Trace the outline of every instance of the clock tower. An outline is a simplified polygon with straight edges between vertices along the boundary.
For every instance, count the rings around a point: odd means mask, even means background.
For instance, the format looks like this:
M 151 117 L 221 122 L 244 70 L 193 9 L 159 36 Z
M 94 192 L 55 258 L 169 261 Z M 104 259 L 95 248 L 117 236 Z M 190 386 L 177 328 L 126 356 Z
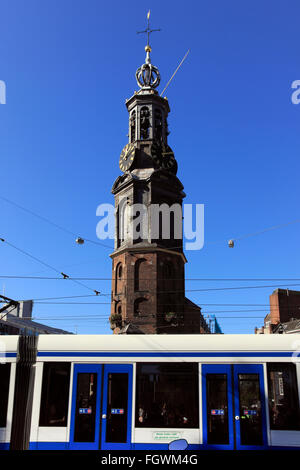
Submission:
M 136 70 L 136 78 L 139 89 L 126 102 L 129 118 L 128 142 L 120 153 L 119 166 L 123 174 L 117 177 L 112 189 L 115 200 L 115 246 L 112 255 L 112 286 L 110 323 L 114 334 L 156 334 L 209 333 L 208 328 L 199 307 L 185 297 L 185 276 L 184 272 L 186 260 L 183 250 L 182 235 L 182 202 L 185 196 L 183 185 L 177 177 L 177 163 L 173 151 L 168 143 L 168 116 L 170 109 L 167 98 L 160 96 L 157 91 L 160 81 L 159 69 L 153 65 L 150 58 L 151 48 L 149 44 L 149 17 L 148 20 L 148 41 L 145 48 L 146 56 L 145 63 Z

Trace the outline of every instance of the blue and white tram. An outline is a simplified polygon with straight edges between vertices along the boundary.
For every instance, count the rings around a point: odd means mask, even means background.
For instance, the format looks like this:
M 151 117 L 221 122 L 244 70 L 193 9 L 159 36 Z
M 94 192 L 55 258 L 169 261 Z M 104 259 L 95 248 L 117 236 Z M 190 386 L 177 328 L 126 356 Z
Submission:
M 30 449 L 88 449 L 92 450 L 135 449 L 168 449 L 169 442 L 185 438 L 191 450 L 210 449 L 237 449 L 300 448 L 300 335 L 131 335 L 127 336 L 107 335 L 40 335 L 37 339 L 36 356 L 32 367 L 34 371 L 32 386 L 28 385 L 27 407 L 30 411 L 28 441 Z M 13 408 L 17 406 L 15 388 L 17 363 L 19 359 L 18 337 L 3 335 L 0 339 L 0 425 L 0 448 L 9 448 L 13 432 Z

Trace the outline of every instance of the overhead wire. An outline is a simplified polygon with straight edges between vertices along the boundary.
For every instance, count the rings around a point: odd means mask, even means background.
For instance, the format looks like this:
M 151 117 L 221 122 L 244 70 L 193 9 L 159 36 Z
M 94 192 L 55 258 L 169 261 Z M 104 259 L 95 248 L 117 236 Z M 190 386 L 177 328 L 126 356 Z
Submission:
M 78 233 L 77 234 L 64 227 L 37 213 L 1 195 L 0 194 L 0 199 L 12 205 L 53 226 L 66 233 L 75 237 L 78 237 Z M 285 227 L 300 222 L 300 219 L 296 219 L 285 223 L 279 224 L 266 228 L 262 230 L 249 233 L 236 237 L 230 239 L 233 241 L 238 241 L 270 231 Z M 79 237 L 88 242 L 93 244 L 107 248 L 113 250 L 114 248 L 106 244 L 83 237 Z M 205 243 L 207 244 L 228 243 L 228 240 L 223 239 L 218 241 L 209 241 Z M 168 249 L 182 249 L 182 245 L 177 245 L 179 246 L 168 247 Z
M 272 307 L 268 304 L 240 304 L 218 303 L 202 303 L 201 301 L 201 304 L 197 304 L 195 305 L 202 306 L 219 306 L 223 307 L 227 306 L 238 307 L 242 306 L 249 307 L 264 307 L 268 308 L 272 311 Z M 28 300 L 32 300 L 36 303 L 41 304 L 52 304 L 52 302 L 47 302 L 45 301 L 51 300 L 55 300 L 73 298 L 71 297 L 49 297 L 51 298 L 35 299 L 26 299 Z M 98 305 L 102 303 L 100 302 L 89 302 L 85 303 L 77 302 L 62 302 L 62 304 L 74 304 L 79 305 L 83 304 L 94 305 Z M 280 309 L 288 309 L 291 307 L 287 307 L 281 306 Z M 293 305 L 293 307 L 295 307 L 300 308 L 300 304 L 298 305 Z M 77 297 L 86 297 L 84 296 L 74 296 L 74 298 Z M 107 305 L 111 304 L 111 302 L 106 302 Z M 167 305 L 165 304 L 158 304 L 161 305 Z M 95 295 L 91 295 L 92 298 Z M 278 307 L 274 307 L 275 310 Z M 0 301 L 0 303 L 3 302 L 5 301 Z M 19 302 L 23 300 L 18 300 Z M 103 295 L 105 294 L 100 294 Z M 88 297 L 90 296 L 85 296 Z
M 266 232 L 280 228 L 285 227 L 292 224 L 299 223 L 300 221 L 300 219 L 295 219 L 295 220 L 285 223 L 276 225 L 256 232 L 246 234 L 242 236 L 235 238 L 231 239 L 236 241 L 240 240 L 254 236 L 262 234 Z
M 35 212 L 22 206 L 19 204 L 1 195 L 0 194 L 0 199 L 1 199 L 10 204 L 24 211 L 41 220 L 53 226 L 66 233 L 75 237 L 78 237 L 78 236 L 78 232 L 77 234 L 62 226 Z M 85 239 L 83 240 L 109 249 L 113 249 L 113 247 L 84 237 L 79 237 L 80 238 Z
M 284 284 L 268 285 L 246 286 L 223 287 L 215 288 L 190 289 L 185 289 L 184 291 L 180 290 L 174 290 L 162 291 L 159 293 L 165 293 L 172 294 L 188 292 L 200 292 L 217 291 L 238 290 L 249 289 L 272 288 L 277 288 L 281 287 L 287 289 L 285 288 L 291 287 L 300 286 L 300 283 L 295 283 L 291 284 Z M 62 277 L 56 278 L 47 277 L 15 276 L 0 276 L 2 278 L 10 279 L 8 278 L 21 279 L 49 280 L 66 280 L 73 281 L 79 283 L 79 280 L 91 281 L 102 280 L 106 280 L 102 278 L 80 278 L 82 277 L 77 278 L 68 276 L 66 278 Z M 80 283 L 82 285 L 88 289 L 94 292 L 96 291 Z M 101 295 L 110 295 L 110 293 L 104 294 Z M 227 279 L 221 279 L 224 281 Z M 256 281 L 260 281 L 257 278 Z
M 221 281 L 230 282 L 252 282 L 281 281 L 300 281 L 300 278 L 185 278 L 184 281 L 211 282 L 209 281 L 218 282 L 223 282 Z M 126 281 L 134 281 L 135 278 L 125 277 L 118 278 L 110 277 L 86 277 L 68 276 L 73 280 L 96 281 L 113 281 L 117 280 Z M 24 275 L 0 275 L 0 278 L 5 279 L 26 279 L 49 280 L 61 280 L 61 277 L 38 276 Z M 181 281 L 181 278 L 173 278 L 170 277 L 166 278 L 156 278 L 157 281 Z M 150 281 L 154 278 L 139 278 L 140 282 L 145 280 Z M 56 271 L 62 274 L 57 269 Z
M 202 309 L 202 305 L 198 304 L 195 304 L 196 306 L 201 308 L 201 313 L 204 314 L 213 313 L 217 314 L 222 313 L 230 313 L 253 312 L 257 312 L 276 311 L 279 309 L 274 308 L 274 309 L 266 307 L 265 309 L 249 309 L 227 310 L 213 310 L 209 311 L 205 310 Z M 36 302 L 36 304 L 41 305 L 97 305 L 111 305 L 111 303 L 110 302 L 88 303 L 55 302 Z M 159 304 L 158 307 L 167 307 L 171 308 L 179 305 L 177 304 Z M 291 307 L 285 307 L 286 310 L 291 310 Z M 280 306 L 280 310 L 284 310 L 285 309 Z M 292 306 L 296 308 L 300 309 L 299 305 L 298 307 Z
M 70 316 L 48 317 L 40 317 L 36 316 L 31 318 L 34 320 L 51 320 L 55 321 L 60 320 L 71 320 L 78 319 L 84 321 L 90 319 L 109 320 L 109 318 L 105 315 L 85 315 L 84 317 L 80 315 L 76 316 L 77 315 L 70 315 Z M 257 318 L 262 319 L 262 316 L 240 316 L 234 315 L 236 316 L 223 316 L 219 317 L 219 316 L 216 318 L 235 318 L 239 319 L 248 318 Z M 159 315 L 155 315 L 159 318 L 163 318 L 165 314 L 161 314 Z M 179 314 L 181 313 L 179 312 L 175 312 Z M 205 312 L 203 313 L 207 313 L 209 312 Z
M 68 299 L 79 298 L 94 297 L 93 293 L 88 295 L 76 295 L 68 296 L 52 297 L 40 298 L 26 299 L 29 300 L 36 301 L 53 300 Z M 103 295 L 102 293 L 101 295 Z
M 300 281 L 300 278 L 186 278 L 183 280 L 187 281 L 220 282 L 224 281 L 225 282 L 250 282 L 254 281 L 259 282 L 274 281 L 272 282 L 279 281 L 281 282 L 286 281 Z M 42 276 L 18 275 L 0 275 L 0 278 L 5 279 L 19 279 L 42 280 L 60 280 L 64 278 L 60 277 Z M 99 281 L 109 281 L 111 282 L 116 280 L 125 281 L 134 281 L 134 278 L 119 278 L 93 277 L 89 277 L 67 276 L 70 280 Z M 156 281 L 182 281 L 182 278 L 157 278 Z M 140 281 L 145 280 L 151 281 L 154 278 L 139 278 Z M 64 274 L 54 268 L 50 267 L 57 272 L 62 275 Z M 31 257 L 33 257 L 22 250 L 18 250 Z M 40 262 L 44 263 L 36 258 L 34 259 Z M 5 241 L 5 240 L 0 238 L 0 241 Z M 297 284 L 288 284 L 291 285 L 299 285 Z
M 99 295 L 100 291 L 91 288 L 87 286 L 78 280 L 72 278 L 68 275 L 63 272 L 61 272 L 54 267 L 36 257 L 24 250 L 19 248 L 5 239 L 0 237 L 0 241 L 7 244 L 9 246 L 20 252 L 30 258 L 41 264 L 54 271 L 62 276 L 63 277 L 59 279 L 69 280 L 95 293 L 95 295 Z
M 0 240 L 7 243 L 8 245 L 38 262 L 48 268 L 53 270 L 63 276 L 62 278 L 54 278 L 38 276 L 0 276 L 0 278 L 39 279 L 55 280 L 67 279 L 72 281 L 83 287 L 92 291 L 97 295 L 101 293 L 100 292 L 89 287 L 80 282 L 81 280 L 94 281 L 105 280 L 114 281 L 110 278 L 77 278 L 69 276 L 27 252 L 21 249 L 1 238 Z M 69 234 L 75 237 L 78 235 L 73 232 L 26 208 L 0 195 L 1 199 L 36 217 Z M 257 281 L 285 281 L 300 280 L 300 279 L 285 279 L 281 278 L 257 279 L 241 279 L 236 278 L 232 279 L 220 279 L 190 278 L 186 278 L 186 281 L 229 281 L 234 282 L 238 281 L 242 282 Z M 200 289 L 186 289 L 185 292 L 202 292 L 224 290 L 250 289 L 263 288 L 278 287 L 278 285 L 274 286 L 267 285 L 269 286 L 242 286 Z M 300 222 L 300 218 L 287 223 L 281 224 L 267 228 L 263 230 L 251 233 L 231 239 L 234 240 L 240 240 L 293 224 Z M 114 248 L 105 244 L 86 238 L 83 240 L 97 245 L 112 249 Z M 285 284 L 284 287 L 291 286 L 299 286 L 299 284 Z M 185 291 L 167 291 L 166 293 L 176 293 L 183 292 Z M 169 247 L 169 249 L 182 248 L 180 245 L 176 247 Z M 61 298 L 75 298 L 75 296 L 67 296 Z M 43 303 L 49 305 L 49 302 L 39 302 L 39 305 Z M 243 317 L 242 318 L 262 318 L 260 317 Z M 222 313 L 222 311 L 215 311 L 211 313 Z M 231 318 L 229 317 L 217 317 L 220 318 Z M 219 243 L 217 242 L 206 242 L 209 243 Z M 55 305 L 60 303 L 51 303 Z M 102 303 L 93 303 L 99 305 Z M 205 314 L 210 312 L 201 312 Z M 104 295 L 111 295 L 109 294 L 101 294 Z M 238 317 L 230 317 L 233 318 L 240 318 Z M 63 302 L 60 304 L 67 304 Z M 84 297 L 82 296 L 76 296 L 77 297 Z M 230 311 L 225 311 L 229 313 Z

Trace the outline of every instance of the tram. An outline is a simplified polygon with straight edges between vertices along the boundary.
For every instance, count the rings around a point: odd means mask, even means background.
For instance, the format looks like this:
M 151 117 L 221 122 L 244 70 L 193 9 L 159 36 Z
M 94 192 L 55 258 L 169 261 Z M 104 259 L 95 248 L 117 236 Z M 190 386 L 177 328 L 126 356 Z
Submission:
M 72 449 L 93 450 L 168 449 L 171 442 L 185 439 L 190 450 L 216 449 L 300 449 L 300 335 L 281 335 L 41 335 L 37 337 L 0 336 L 0 449 L 65 450 Z

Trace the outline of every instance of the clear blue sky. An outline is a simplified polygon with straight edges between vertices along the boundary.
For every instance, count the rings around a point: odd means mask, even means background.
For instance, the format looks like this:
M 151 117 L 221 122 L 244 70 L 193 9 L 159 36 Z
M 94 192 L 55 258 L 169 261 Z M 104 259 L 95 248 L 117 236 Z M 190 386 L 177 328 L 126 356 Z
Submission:
M 152 1 L 105 2 L 93 0 L 2 0 L 0 7 L 0 77 L 7 85 L 7 105 L 0 105 L 1 195 L 49 219 L 73 232 L 96 241 L 96 207 L 101 203 L 112 203 L 111 186 L 119 174 L 118 161 L 120 151 L 127 141 L 128 119 L 125 101 L 136 90 L 135 71 L 144 61 L 145 38 L 135 32 L 146 27 L 146 12 L 151 9 L 151 25 L 163 31 L 152 35 L 152 62 L 160 68 L 163 87 L 189 47 L 191 52 L 166 93 L 171 107 L 169 140 L 179 164 L 178 176 L 185 185 L 186 203 L 205 203 L 205 247 L 199 252 L 187 252 L 186 278 L 300 278 L 299 234 L 300 224 L 293 224 L 283 228 L 240 240 L 232 250 L 227 247 L 226 240 L 288 222 L 299 218 L 299 189 L 300 107 L 291 103 L 291 83 L 300 78 L 299 39 L 300 3 L 295 0 L 280 0 Z M 1 200 L 0 237 L 72 276 L 111 278 L 110 250 L 93 244 L 76 245 L 73 237 Z M 203 306 L 203 313 L 215 312 L 225 333 L 252 333 L 256 324 L 260 326 L 268 309 L 269 296 L 275 287 L 257 289 L 187 292 L 191 299 Z M 90 288 L 100 290 L 106 296 L 73 299 L 78 302 L 97 302 L 101 305 L 35 304 L 34 315 L 39 321 L 80 333 L 110 333 L 108 322 L 111 284 L 105 281 L 85 281 Z M 40 298 L 91 294 L 85 288 L 68 281 L 0 279 L 1 292 L 14 299 Z M 53 272 L 4 244 L 0 244 L 0 275 L 57 276 Z M 261 285 L 287 286 L 293 282 L 186 281 L 186 290 Z M 260 318 L 221 318 L 255 316 Z M 248 304 L 233 307 L 225 304 Z M 233 312 L 243 309 L 251 312 Z

